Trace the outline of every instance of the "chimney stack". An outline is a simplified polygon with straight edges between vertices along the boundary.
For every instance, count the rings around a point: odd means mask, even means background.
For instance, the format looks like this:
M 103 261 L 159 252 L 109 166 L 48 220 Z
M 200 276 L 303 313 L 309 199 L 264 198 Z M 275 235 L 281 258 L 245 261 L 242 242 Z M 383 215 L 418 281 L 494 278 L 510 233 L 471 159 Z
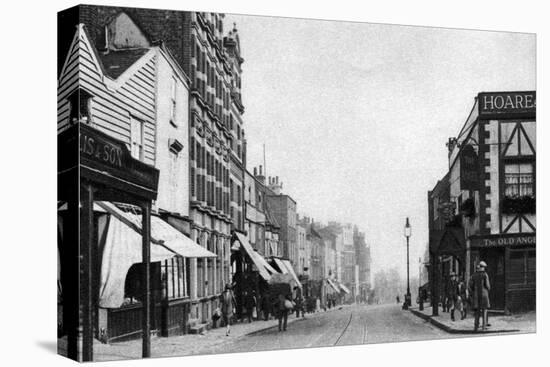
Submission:
M 263 184 L 265 184 L 265 176 L 263 174 L 262 169 L 262 165 L 259 165 L 259 173 L 260 174 L 256 175 L 256 168 L 254 168 L 254 172 L 256 179 L 262 183 Z

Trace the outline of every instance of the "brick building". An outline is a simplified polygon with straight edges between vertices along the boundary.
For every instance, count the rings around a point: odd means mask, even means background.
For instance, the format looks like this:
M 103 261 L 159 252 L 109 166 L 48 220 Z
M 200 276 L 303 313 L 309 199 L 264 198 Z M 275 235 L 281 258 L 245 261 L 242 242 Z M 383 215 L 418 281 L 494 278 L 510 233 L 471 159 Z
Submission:
M 279 177 L 269 177 L 268 180 L 266 200 L 271 213 L 278 223 L 280 227 L 279 240 L 279 256 L 289 260 L 296 271 L 298 268 L 298 249 L 296 240 L 297 236 L 296 221 L 297 208 L 296 201 L 288 195 L 282 193 L 283 182 L 279 182 Z

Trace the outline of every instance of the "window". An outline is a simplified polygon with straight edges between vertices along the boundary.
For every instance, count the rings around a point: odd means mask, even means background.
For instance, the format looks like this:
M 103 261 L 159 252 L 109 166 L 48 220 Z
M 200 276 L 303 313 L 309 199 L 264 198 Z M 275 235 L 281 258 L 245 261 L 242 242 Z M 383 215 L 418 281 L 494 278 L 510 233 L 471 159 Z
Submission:
M 78 89 L 68 97 L 69 105 L 69 123 L 74 124 L 80 122 L 92 125 L 92 102 L 93 96 L 83 89 Z
M 511 285 L 519 285 L 534 284 L 536 275 L 536 250 L 531 250 L 527 251 L 523 250 L 510 250 L 510 260 L 509 283 Z
M 505 196 L 510 197 L 534 196 L 533 164 L 527 163 L 520 164 L 505 164 Z
M 190 265 L 187 259 L 180 257 L 173 257 L 173 258 L 165 260 L 162 265 L 163 294 L 165 299 L 175 299 L 187 297 L 189 296 L 189 285 Z
M 134 158 L 139 160 L 143 160 L 144 156 L 143 147 L 143 135 L 144 126 L 143 122 L 136 118 L 131 115 L 131 154 Z
M 170 122 L 175 126 L 177 126 L 176 113 L 176 107 L 177 87 L 177 82 L 176 78 L 172 77 L 171 91 L 171 95 L 170 116 Z

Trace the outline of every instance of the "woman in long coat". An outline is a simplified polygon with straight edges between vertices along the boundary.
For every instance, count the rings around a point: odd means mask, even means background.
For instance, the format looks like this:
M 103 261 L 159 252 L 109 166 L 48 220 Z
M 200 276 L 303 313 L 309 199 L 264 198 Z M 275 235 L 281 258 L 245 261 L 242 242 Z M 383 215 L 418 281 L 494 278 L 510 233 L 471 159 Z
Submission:
M 471 299 L 471 302 L 470 306 L 475 310 L 475 323 L 474 330 L 477 331 L 479 327 L 479 316 L 482 316 L 482 330 L 486 330 L 487 314 L 487 309 L 490 308 L 489 294 L 490 288 L 490 283 L 488 275 L 485 271 L 486 263 L 482 261 L 478 265 L 477 270 L 471 277 L 469 283 L 469 291 Z
M 224 322 L 226 326 L 226 336 L 230 335 L 230 328 L 232 321 L 234 313 L 234 309 L 236 308 L 236 303 L 234 295 L 230 284 L 226 284 L 225 289 L 221 296 L 221 311 Z

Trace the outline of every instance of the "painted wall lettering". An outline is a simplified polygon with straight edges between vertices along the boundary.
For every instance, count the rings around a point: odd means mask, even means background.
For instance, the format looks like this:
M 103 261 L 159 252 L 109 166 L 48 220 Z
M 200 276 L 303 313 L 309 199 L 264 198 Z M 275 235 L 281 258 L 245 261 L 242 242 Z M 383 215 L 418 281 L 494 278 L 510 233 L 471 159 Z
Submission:
M 536 109 L 536 91 L 531 91 L 529 92 L 514 92 L 492 93 L 481 93 L 478 95 L 479 107 L 479 115 L 488 118 L 510 115 L 511 118 L 515 115 L 535 115 Z

